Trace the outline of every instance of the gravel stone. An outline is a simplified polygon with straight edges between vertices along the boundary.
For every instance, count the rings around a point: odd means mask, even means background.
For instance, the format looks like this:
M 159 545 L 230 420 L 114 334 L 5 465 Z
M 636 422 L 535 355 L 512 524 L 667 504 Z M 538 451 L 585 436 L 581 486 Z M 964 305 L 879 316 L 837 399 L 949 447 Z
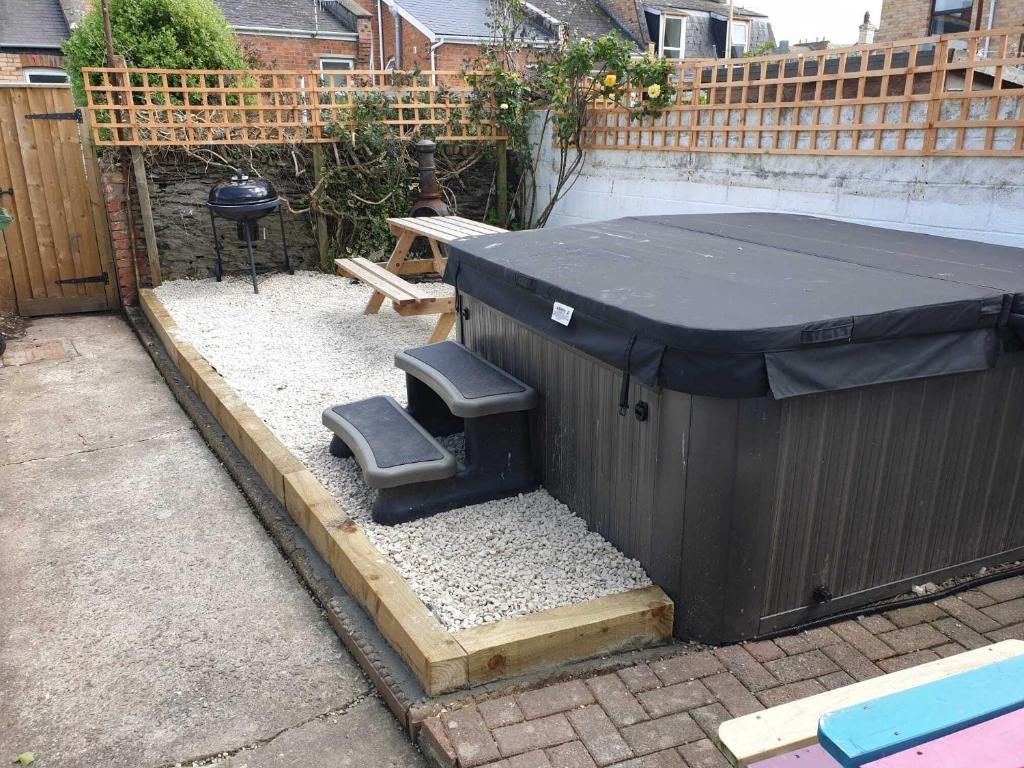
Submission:
M 639 562 L 629 559 L 544 490 L 451 511 L 390 528 L 373 523 L 369 514 L 374 492 L 365 485 L 355 459 L 338 459 L 328 454 L 330 435 L 320 421 L 324 408 L 384 393 L 405 403 L 405 376 L 393 364 L 395 351 L 425 344 L 436 317 L 399 317 L 386 305 L 378 315 L 362 315 L 369 289 L 339 277 L 299 271 L 294 276 L 278 275 L 262 279 L 258 296 L 246 279 L 182 280 L 163 283 L 155 292 L 177 323 L 181 336 L 195 347 L 333 495 L 448 630 L 454 632 L 490 622 L 572 604 L 651 585 Z M 441 441 L 458 456 L 462 453 L 462 438 L 459 434 Z M 425 283 L 419 287 L 435 295 L 449 295 L 447 285 Z

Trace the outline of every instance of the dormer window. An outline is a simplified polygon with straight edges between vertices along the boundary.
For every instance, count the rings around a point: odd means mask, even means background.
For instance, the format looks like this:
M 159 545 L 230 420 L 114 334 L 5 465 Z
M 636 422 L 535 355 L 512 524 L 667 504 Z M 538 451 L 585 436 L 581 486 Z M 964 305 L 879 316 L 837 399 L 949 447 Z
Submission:
M 731 41 L 731 53 L 732 57 L 742 57 L 747 51 L 749 47 L 749 37 L 750 27 L 747 21 L 734 20 L 732 24 Z
M 685 54 L 685 44 L 686 16 L 662 14 L 661 18 L 659 50 L 661 56 L 672 59 L 682 59 Z

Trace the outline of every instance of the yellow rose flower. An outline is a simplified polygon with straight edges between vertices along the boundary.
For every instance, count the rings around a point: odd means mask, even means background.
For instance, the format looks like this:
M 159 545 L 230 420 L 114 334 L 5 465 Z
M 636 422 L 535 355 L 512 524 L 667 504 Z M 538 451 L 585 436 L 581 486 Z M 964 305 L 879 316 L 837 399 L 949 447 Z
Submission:
M 613 73 L 605 75 L 604 82 L 605 87 L 610 88 L 615 87 L 617 80 L 617 76 Z
M 661 93 L 661 86 L 656 83 L 649 86 L 648 93 L 651 98 L 657 98 Z

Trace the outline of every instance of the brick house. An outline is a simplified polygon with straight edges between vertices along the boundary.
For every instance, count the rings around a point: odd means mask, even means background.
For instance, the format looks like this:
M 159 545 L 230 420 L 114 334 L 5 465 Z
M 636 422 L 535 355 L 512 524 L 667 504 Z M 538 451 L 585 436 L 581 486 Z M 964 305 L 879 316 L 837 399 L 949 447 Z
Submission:
M 634 43 L 640 52 L 653 44 L 657 53 L 671 58 L 692 57 L 724 57 L 726 49 L 728 6 L 719 0 L 579 0 L 531 0 L 526 3 L 527 17 L 521 33 L 528 45 L 541 49 L 564 37 L 591 36 L 617 32 Z M 480 46 L 493 38 L 490 0 L 360 0 L 370 4 L 378 68 L 459 69 L 479 56 Z M 733 55 L 740 55 L 765 43 L 775 44 L 772 29 L 767 16 L 740 8 L 734 8 Z
M 883 0 L 880 20 L 876 40 L 886 41 L 976 30 L 1024 26 L 1024 0 Z
M 236 33 L 243 48 L 250 57 L 271 68 L 304 70 L 311 69 L 340 70 L 371 67 L 373 41 L 370 28 L 370 14 L 353 0 L 214 0 Z
M 65 83 L 69 81 L 63 70 L 64 64 L 61 46 L 85 11 L 85 2 L 81 0 L 0 0 L 0 83 L 27 83 L 42 84 Z

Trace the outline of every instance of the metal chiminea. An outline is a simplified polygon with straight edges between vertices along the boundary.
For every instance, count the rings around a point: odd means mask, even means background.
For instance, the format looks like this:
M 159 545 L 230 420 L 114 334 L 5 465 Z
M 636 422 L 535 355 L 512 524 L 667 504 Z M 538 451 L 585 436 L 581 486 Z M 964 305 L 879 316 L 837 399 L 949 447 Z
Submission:
M 246 241 L 254 292 L 259 293 L 253 245 L 253 240 L 258 238 L 258 220 L 277 211 L 279 215 L 285 266 L 289 274 L 295 274 L 289 259 L 284 228 L 283 213 L 280 206 L 281 200 L 272 184 L 264 179 L 252 179 L 240 169 L 235 169 L 234 175 L 216 183 L 210 191 L 207 205 L 211 216 L 217 260 L 213 270 L 216 280 L 220 282 L 223 275 L 222 253 L 217 232 L 215 218 L 219 216 L 236 222 L 239 240 Z
M 427 216 L 446 216 L 451 215 L 451 209 L 441 200 L 440 188 L 437 180 L 434 154 L 436 147 L 435 142 L 428 140 L 420 140 L 414 146 L 419 167 L 420 195 L 410 211 L 410 216 L 414 217 Z

